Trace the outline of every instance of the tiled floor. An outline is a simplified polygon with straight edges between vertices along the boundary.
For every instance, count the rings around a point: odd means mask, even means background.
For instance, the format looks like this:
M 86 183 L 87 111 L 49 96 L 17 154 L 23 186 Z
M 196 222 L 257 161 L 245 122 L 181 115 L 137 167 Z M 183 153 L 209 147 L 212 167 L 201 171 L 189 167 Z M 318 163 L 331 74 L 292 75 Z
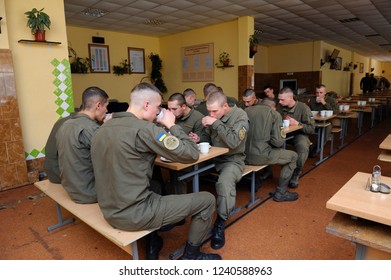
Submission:
M 371 172 L 373 165 L 381 164 L 383 176 L 391 176 L 391 165 L 377 160 L 380 151 L 378 147 L 381 142 L 391 131 L 390 119 L 386 119 L 370 130 L 367 122 L 362 137 L 355 138 L 357 131 L 354 119 L 349 128 L 349 145 L 335 153 L 331 158 L 315 168 L 312 165 L 316 159 L 309 159 L 297 190 L 300 196 L 298 201 L 286 203 L 277 203 L 270 199 L 268 194 L 276 184 L 279 171 L 279 166 L 273 166 L 275 178 L 265 181 L 257 194 L 264 202 L 249 210 L 245 209 L 229 219 L 230 224 L 226 230 L 226 245 L 217 252 L 226 260 L 264 259 L 277 260 L 317 260 L 354 259 L 356 249 L 350 242 L 326 233 L 325 229 L 335 212 L 325 208 L 327 200 L 347 181 L 358 171 Z M 34 186 L 30 185 L 16 189 L 0 192 L 0 259 L 68 259 L 114 259 L 130 259 L 129 255 L 86 225 L 79 221 L 48 233 L 46 227 L 58 222 L 54 202 L 40 193 Z M 185 225 L 161 234 L 165 241 L 160 258 L 169 260 L 169 254 L 185 243 L 189 221 Z M 245 204 L 250 196 L 248 184 L 243 180 L 238 187 L 238 204 Z M 140 257 L 145 259 L 145 239 L 139 242 Z M 207 241 L 203 246 L 203 251 L 215 252 Z M 213 190 L 210 184 L 204 182 L 202 188 Z M 64 210 L 64 216 L 69 218 L 69 214 Z

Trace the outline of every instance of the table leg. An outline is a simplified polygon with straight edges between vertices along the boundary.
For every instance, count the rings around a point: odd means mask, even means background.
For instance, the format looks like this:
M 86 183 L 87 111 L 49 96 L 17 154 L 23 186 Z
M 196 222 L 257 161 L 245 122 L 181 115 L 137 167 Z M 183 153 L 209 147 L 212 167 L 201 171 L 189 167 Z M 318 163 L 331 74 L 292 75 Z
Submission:
M 183 180 L 190 177 L 194 177 L 193 180 L 193 192 L 199 192 L 199 174 L 207 170 L 215 167 L 215 164 L 213 163 L 211 164 L 210 164 L 201 168 L 199 168 L 198 164 L 194 165 L 193 170 L 193 171 L 187 173 L 180 176 L 178 176 L 178 181 Z
M 358 111 L 358 130 L 359 130 L 358 134 L 361 135 L 362 126 L 363 122 L 363 111 Z
M 320 149 L 321 142 L 321 138 L 320 140 L 322 132 L 322 128 L 317 128 L 317 149 L 316 151 L 318 154 L 321 148 Z
M 374 126 L 375 118 L 376 111 L 376 107 L 372 106 L 374 107 L 371 107 L 372 111 L 371 109 L 371 128 L 375 127 Z

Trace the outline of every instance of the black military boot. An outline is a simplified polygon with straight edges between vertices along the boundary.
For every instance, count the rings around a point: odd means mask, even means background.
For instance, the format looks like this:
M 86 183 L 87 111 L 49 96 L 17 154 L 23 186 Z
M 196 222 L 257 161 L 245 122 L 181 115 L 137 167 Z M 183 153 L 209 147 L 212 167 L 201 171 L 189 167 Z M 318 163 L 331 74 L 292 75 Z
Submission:
M 220 255 L 216 254 L 208 254 L 200 252 L 200 246 L 193 246 L 188 243 L 186 243 L 184 253 L 180 259 L 183 260 L 220 260 L 222 259 Z
M 295 192 L 290 192 L 286 191 L 285 193 L 282 193 L 278 191 L 274 194 L 273 200 L 277 202 L 281 202 L 294 201 L 298 199 L 299 195 Z
M 219 216 L 218 215 L 214 225 L 213 232 L 211 240 L 211 247 L 214 249 L 218 249 L 222 248 L 225 244 L 224 224 L 225 221 Z
M 158 235 L 156 231 L 154 231 L 147 236 L 147 246 L 146 250 L 147 254 L 147 260 L 159 260 L 159 253 L 163 246 L 163 239 L 159 236 Z
M 299 180 L 301 172 L 301 170 L 297 168 L 294 171 L 289 183 L 288 187 L 291 188 L 297 188 L 299 184 Z

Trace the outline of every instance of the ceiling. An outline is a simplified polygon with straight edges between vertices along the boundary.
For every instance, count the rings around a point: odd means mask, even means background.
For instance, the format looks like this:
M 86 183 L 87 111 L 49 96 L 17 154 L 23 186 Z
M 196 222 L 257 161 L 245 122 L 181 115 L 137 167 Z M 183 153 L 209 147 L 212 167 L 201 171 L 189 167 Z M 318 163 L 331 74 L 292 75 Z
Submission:
M 94 29 L 157 36 L 164 36 L 210 25 L 234 20 L 242 16 L 253 16 L 255 20 L 255 29 L 261 45 L 268 46 L 322 40 L 329 43 L 381 61 L 391 61 L 391 0 L 212 0 L 64 0 L 66 21 L 68 25 L 85 27 Z M 84 15 L 83 11 L 88 8 L 100 9 L 108 13 L 100 17 Z

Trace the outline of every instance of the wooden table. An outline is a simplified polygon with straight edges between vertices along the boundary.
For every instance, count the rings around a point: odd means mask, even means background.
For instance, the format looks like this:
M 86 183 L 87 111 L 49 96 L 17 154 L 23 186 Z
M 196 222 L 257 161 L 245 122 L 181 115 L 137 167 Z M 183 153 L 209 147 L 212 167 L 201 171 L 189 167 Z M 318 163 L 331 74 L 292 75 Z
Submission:
M 370 113 L 371 113 L 371 127 L 373 126 L 374 122 L 374 111 L 371 106 L 359 106 L 355 107 L 352 107 L 351 111 L 359 113 L 358 114 L 358 135 L 362 135 L 361 134 L 363 123 L 363 115 L 365 112 Z
M 385 258 L 390 259 L 391 255 L 387 254 L 391 251 L 391 195 L 372 192 L 367 188 L 368 182 L 371 177 L 370 173 L 357 172 L 338 192 L 327 201 L 326 208 L 330 209 L 338 212 L 325 231 L 358 243 L 356 250 L 356 259 L 368 258 L 367 254 L 369 251 L 375 252 L 376 258 Z M 391 185 L 391 178 L 382 176 L 381 181 L 388 185 Z M 339 214 L 344 213 L 349 219 Z M 388 252 L 384 256 L 384 251 Z M 359 234 L 362 229 L 363 233 Z
M 366 219 L 391 226 L 391 194 L 384 194 L 370 191 L 366 188 L 368 180 L 372 177 L 370 173 L 357 172 L 336 194 L 327 201 L 326 206 L 329 209 L 344 213 L 349 215 Z M 382 176 L 381 181 L 391 187 L 391 177 Z
M 211 163 L 206 166 L 199 168 L 199 164 L 219 156 L 225 154 L 230 150 L 226 148 L 212 146 L 209 151 L 209 153 L 205 154 L 200 153 L 199 159 L 193 163 L 187 164 L 176 162 L 166 162 L 161 160 L 159 155 L 155 160 L 155 164 L 161 167 L 167 168 L 171 170 L 178 171 L 191 167 L 193 167 L 193 171 L 184 174 L 180 176 L 178 176 L 178 180 L 183 180 L 193 176 L 193 192 L 199 192 L 199 174 L 205 171 L 214 167 L 216 165 L 213 163 Z
M 382 161 L 391 162 L 391 134 L 389 134 L 382 142 L 379 146 L 379 148 L 383 150 L 379 156 L 378 159 Z
M 317 115 L 313 117 L 316 122 L 316 128 L 318 128 L 317 137 L 317 150 L 320 154 L 320 159 L 313 165 L 317 165 L 327 159 L 327 156 L 325 159 L 323 153 L 324 155 L 325 135 L 326 127 L 330 126 L 332 124 L 326 121 L 333 119 L 337 116 L 334 113 L 332 116 L 324 117 L 320 116 L 320 114 Z

